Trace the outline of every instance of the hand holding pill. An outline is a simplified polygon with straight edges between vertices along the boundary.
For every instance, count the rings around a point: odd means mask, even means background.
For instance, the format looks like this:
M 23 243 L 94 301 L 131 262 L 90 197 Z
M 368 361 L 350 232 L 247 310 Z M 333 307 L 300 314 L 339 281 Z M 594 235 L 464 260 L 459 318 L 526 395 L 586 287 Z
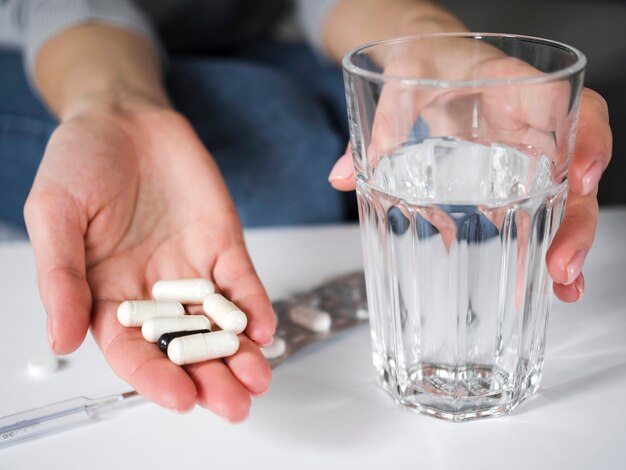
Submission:
M 25 211 L 38 269 L 40 293 L 48 318 L 48 334 L 52 350 L 57 354 L 68 354 L 79 346 L 89 328 L 112 369 L 145 398 L 170 409 L 185 411 L 198 404 L 231 421 L 240 421 L 248 415 L 252 396 L 264 392 L 270 383 L 271 371 L 258 346 L 270 343 L 276 326 L 270 301 L 249 259 L 234 207 L 217 167 L 187 121 L 176 113 L 149 103 L 130 109 L 134 103 L 127 102 L 125 109 L 107 114 L 87 109 L 62 122 L 49 143 Z M 247 314 L 247 324 L 239 339 L 239 351 L 226 360 L 216 359 L 183 366 L 175 365 L 155 344 L 145 340 L 140 327 L 126 327 L 117 320 L 117 309 L 121 302 L 152 299 L 152 287 L 160 279 L 201 279 L 208 279 L 222 294 Z M 158 334 L 157 327 L 151 326 L 151 336 Z
M 117 318 L 122 326 L 140 328 L 143 338 L 150 343 L 157 343 L 158 349 L 166 355 L 172 363 L 181 366 L 230 357 L 236 353 L 240 344 L 237 334 L 242 334 L 247 325 L 247 316 L 233 303 L 220 294 L 216 293 L 213 283 L 207 279 L 183 279 L 159 280 L 152 287 L 153 300 L 126 300 L 120 303 L 117 309 Z M 189 305 L 201 304 L 206 315 L 188 315 L 182 303 Z M 210 319 L 219 327 L 220 331 L 211 331 Z M 263 355 L 267 358 L 267 351 L 262 351 Z

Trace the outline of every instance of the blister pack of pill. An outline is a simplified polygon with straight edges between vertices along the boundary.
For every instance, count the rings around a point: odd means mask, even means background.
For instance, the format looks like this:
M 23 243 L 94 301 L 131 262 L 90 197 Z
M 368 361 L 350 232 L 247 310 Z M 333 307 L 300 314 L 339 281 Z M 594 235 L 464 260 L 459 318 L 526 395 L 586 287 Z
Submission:
M 368 316 L 364 274 L 362 270 L 334 278 L 309 291 L 303 292 L 273 303 L 277 321 L 277 327 L 274 341 L 270 346 L 261 348 L 271 367 L 275 368 L 298 351 L 314 343 L 324 340 L 341 331 L 367 321 Z

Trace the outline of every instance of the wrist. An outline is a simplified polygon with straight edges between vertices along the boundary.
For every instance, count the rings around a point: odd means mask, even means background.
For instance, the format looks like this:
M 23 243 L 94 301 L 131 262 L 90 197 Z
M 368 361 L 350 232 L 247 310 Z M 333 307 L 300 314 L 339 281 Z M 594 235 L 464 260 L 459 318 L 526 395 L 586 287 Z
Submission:
M 346 52 L 360 45 L 379 40 L 423 33 L 465 31 L 465 26 L 451 14 L 437 5 L 425 0 L 339 0 L 330 12 L 325 22 L 322 33 L 322 40 L 324 49 L 329 56 L 340 62 Z M 345 24 L 351 24 L 348 29 Z
M 117 84 L 103 89 L 93 89 L 74 96 L 61 106 L 58 115 L 62 123 L 80 116 L 91 115 L 107 115 L 130 116 L 146 112 L 161 110 L 172 110 L 171 105 L 165 94 L 153 93 L 148 90 L 135 88 L 121 84 Z
M 169 103 L 162 83 L 160 66 L 154 46 L 135 33 L 114 27 L 93 24 L 75 27 L 58 34 L 42 47 L 35 64 L 35 82 L 42 97 L 51 110 L 62 121 L 93 107 L 116 109 L 124 109 L 127 105 L 135 106 L 143 104 L 155 106 L 168 107 Z
M 407 36 L 419 34 L 455 32 L 463 32 L 468 30 L 464 24 L 454 16 L 445 10 L 438 6 L 427 2 L 418 2 L 415 6 L 399 14 L 396 24 L 397 28 L 392 36 Z

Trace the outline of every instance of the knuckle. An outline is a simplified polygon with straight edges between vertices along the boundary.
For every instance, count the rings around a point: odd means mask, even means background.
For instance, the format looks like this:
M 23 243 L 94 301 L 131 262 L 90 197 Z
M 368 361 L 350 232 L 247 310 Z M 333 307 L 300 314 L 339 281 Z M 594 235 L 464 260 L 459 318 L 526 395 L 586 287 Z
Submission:
M 45 199 L 31 193 L 28 197 L 24 205 L 23 212 L 24 218 L 27 226 L 32 225 L 37 217 L 42 211 L 44 207 L 45 203 Z
M 113 354 L 116 354 L 120 351 L 122 351 L 133 344 L 137 341 L 137 332 L 131 330 L 127 328 L 112 338 L 108 345 L 103 347 L 103 353 L 106 358 Z M 130 376 L 134 375 L 142 364 L 140 364 L 131 371 Z
M 609 121 L 609 109 L 608 104 L 604 97 L 594 90 L 587 88 L 584 91 L 586 96 L 594 105 L 600 112 L 607 121 Z
M 162 118 L 167 124 L 168 128 L 176 132 L 191 133 L 193 132 L 192 128 L 187 118 L 177 111 L 168 109 L 163 111 Z

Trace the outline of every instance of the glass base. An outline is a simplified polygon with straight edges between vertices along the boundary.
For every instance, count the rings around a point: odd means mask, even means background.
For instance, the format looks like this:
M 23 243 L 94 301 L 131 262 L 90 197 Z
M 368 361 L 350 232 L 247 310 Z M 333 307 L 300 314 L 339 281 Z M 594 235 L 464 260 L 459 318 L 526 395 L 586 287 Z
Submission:
M 473 364 L 457 367 L 444 364 L 423 363 L 402 374 L 393 374 L 383 368 L 377 375 L 378 381 L 382 388 L 389 393 L 400 407 L 452 422 L 459 422 L 492 416 L 498 416 L 510 413 L 523 401 L 538 390 L 541 378 L 541 366 L 528 371 L 524 364 L 517 369 L 527 373 L 519 376 L 519 380 L 496 367 L 487 365 Z

